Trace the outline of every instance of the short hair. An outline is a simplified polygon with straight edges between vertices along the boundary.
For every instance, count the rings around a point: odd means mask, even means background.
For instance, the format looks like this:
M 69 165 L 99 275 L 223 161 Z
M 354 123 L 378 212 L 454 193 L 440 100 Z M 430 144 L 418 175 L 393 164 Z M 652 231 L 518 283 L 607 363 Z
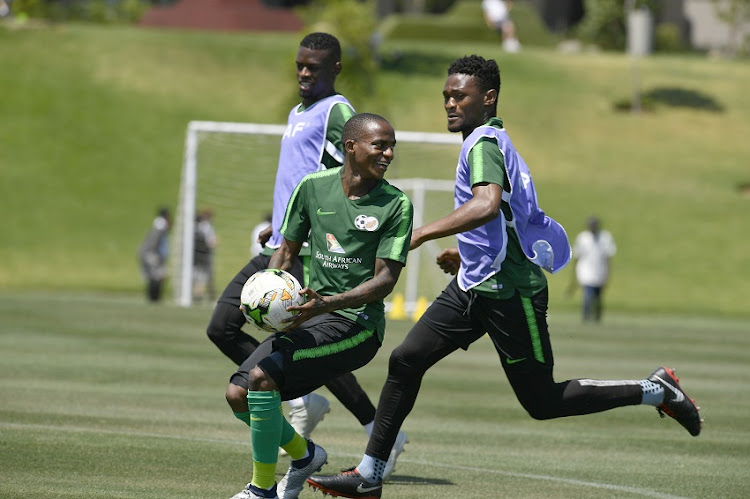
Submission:
M 500 71 L 496 61 L 493 59 L 486 59 L 477 55 L 469 55 L 457 59 L 448 67 L 448 75 L 457 74 L 463 74 L 475 77 L 479 83 L 480 87 L 483 92 L 493 89 L 499 93 L 501 84 Z
M 300 43 L 300 47 L 305 47 L 312 50 L 324 50 L 329 52 L 329 56 L 336 62 L 340 61 L 341 57 L 341 46 L 339 40 L 334 36 L 330 34 L 322 32 L 316 32 L 306 35 Z
M 349 140 L 355 140 L 363 133 L 365 129 L 370 123 L 379 122 L 390 124 L 384 117 L 371 113 L 361 113 L 353 116 L 346 122 L 342 131 L 342 143 L 345 143 Z

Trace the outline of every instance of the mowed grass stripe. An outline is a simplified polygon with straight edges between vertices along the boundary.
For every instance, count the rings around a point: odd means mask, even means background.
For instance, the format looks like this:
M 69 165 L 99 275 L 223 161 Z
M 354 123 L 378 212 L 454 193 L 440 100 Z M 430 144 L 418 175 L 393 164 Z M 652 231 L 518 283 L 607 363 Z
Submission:
M 693 439 L 672 419 L 661 420 L 652 407 L 631 407 L 594 415 L 540 422 L 530 419 L 519 405 L 507 383 L 490 342 L 483 338 L 467 351 L 457 352 L 427 372 L 417 403 L 403 426 L 410 439 L 385 497 L 413 499 L 459 495 L 466 498 L 744 497 L 750 485 L 750 475 L 745 464 L 750 446 L 750 402 L 748 348 L 747 321 L 610 314 L 602 325 L 582 327 L 577 314 L 551 313 L 550 324 L 555 347 L 556 377 L 641 378 L 662 363 L 676 368 L 688 393 L 697 398 L 707 422 L 702 436 Z M 196 498 L 231 497 L 251 478 L 249 430 L 234 418 L 223 400 L 226 382 L 234 367 L 204 336 L 211 307 L 183 310 L 170 305 L 152 306 L 128 297 L 31 293 L 0 295 L 0 497 L 141 498 Z M 332 398 L 332 411 L 315 432 L 315 438 L 331 452 L 325 473 L 356 465 L 366 445 L 366 435 L 353 417 Z M 374 401 L 385 379 L 389 353 L 407 333 L 410 323 L 391 320 L 383 348 L 371 363 L 356 375 Z M 281 461 L 276 472 L 282 475 L 287 462 Z M 306 489 L 301 499 L 317 497 Z
M 459 465 L 452 463 L 443 463 L 432 461 L 418 461 L 403 457 L 398 462 L 416 464 L 428 467 L 457 470 L 535 480 L 557 482 L 590 488 L 627 493 L 647 497 L 653 497 L 661 499 L 687 499 L 683 496 L 678 496 L 656 492 L 635 487 L 620 486 L 615 484 L 591 482 L 547 475 L 541 475 L 525 473 L 518 473 L 495 469 L 471 467 Z M 0 427 L 4 427 L 11 430 L 30 431 L 47 431 L 81 433 L 92 433 L 151 439 L 170 439 L 223 445 L 246 446 L 246 443 L 233 440 L 202 438 L 197 438 L 184 435 L 165 435 L 154 433 L 108 431 L 107 430 L 76 427 L 59 427 L 48 425 L 28 425 L 6 424 L 0 423 Z M 327 453 L 332 456 L 355 459 L 361 456 L 356 454 L 341 452 L 328 448 Z M 284 470 L 278 474 L 283 477 Z M 399 482 L 398 477 L 394 481 Z

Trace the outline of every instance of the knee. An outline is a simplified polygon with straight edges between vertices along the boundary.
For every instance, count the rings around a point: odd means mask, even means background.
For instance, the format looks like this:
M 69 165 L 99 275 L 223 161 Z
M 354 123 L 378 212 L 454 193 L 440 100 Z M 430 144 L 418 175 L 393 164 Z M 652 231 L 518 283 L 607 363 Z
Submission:
M 264 371 L 257 366 L 250 370 L 248 380 L 248 391 L 268 391 L 277 390 L 277 386 L 271 377 Z
M 237 385 L 230 383 L 227 388 L 225 396 L 228 403 L 234 412 L 243 412 L 247 411 L 247 390 Z
M 400 377 L 405 377 L 410 379 L 417 378 L 421 378 L 426 370 L 422 365 L 422 362 L 418 354 L 400 346 L 392 351 L 389 361 L 389 375 L 394 375 Z
M 531 418 L 535 420 L 547 420 L 555 418 L 557 416 L 540 402 L 533 403 L 521 403 Z
M 519 376 L 514 374 L 510 375 L 511 384 L 518 400 L 530 417 L 536 420 L 547 420 L 560 417 L 562 412 L 562 392 L 563 386 L 557 384 L 552 380 L 551 375 L 545 374 L 538 376 L 529 373 Z

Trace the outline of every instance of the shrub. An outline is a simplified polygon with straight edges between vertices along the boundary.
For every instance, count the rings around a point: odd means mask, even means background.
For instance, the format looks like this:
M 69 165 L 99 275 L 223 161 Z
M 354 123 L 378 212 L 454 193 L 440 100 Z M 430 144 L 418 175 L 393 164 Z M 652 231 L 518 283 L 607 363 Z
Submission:
M 685 49 L 679 27 L 672 23 L 662 23 L 656 26 L 654 37 L 655 50 L 661 52 L 679 52 Z

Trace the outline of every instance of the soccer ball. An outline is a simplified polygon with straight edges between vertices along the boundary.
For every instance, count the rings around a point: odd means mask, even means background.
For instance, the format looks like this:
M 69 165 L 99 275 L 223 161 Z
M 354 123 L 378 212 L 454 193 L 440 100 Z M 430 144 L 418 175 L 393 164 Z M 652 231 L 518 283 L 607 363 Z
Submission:
M 300 292 L 302 288 L 296 278 L 286 271 L 275 269 L 266 269 L 256 273 L 249 278 L 244 285 L 241 294 L 242 311 L 247 321 L 262 330 L 272 332 L 282 331 L 288 324 L 283 320 L 299 313 L 285 310 L 290 305 L 302 305 L 305 301 L 305 297 Z

